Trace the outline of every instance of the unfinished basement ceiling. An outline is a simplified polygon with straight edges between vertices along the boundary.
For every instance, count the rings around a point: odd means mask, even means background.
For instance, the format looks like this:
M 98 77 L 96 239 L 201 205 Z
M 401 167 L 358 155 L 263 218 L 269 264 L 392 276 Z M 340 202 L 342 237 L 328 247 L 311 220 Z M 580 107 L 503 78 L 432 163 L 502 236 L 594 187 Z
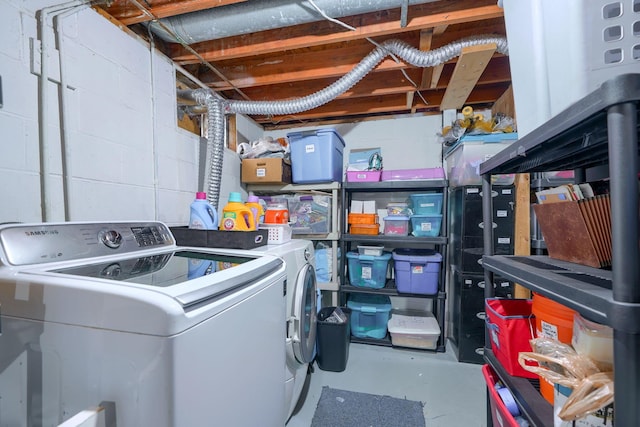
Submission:
M 462 38 L 480 35 L 506 36 L 503 12 L 495 0 L 314 0 L 314 4 L 328 15 L 356 29 L 351 30 L 324 17 L 306 0 L 115 0 L 100 10 L 144 38 L 149 38 L 149 23 L 156 18 L 160 21 L 152 25 L 155 45 L 174 61 L 226 99 L 261 101 L 293 99 L 308 95 L 326 87 L 354 68 L 379 43 L 389 39 L 399 39 L 421 50 L 435 49 Z M 462 56 L 435 67 L 417 68 L 389 56 L 346 93 L 320 107 L 293 115 L 279 116 L 256 115 L 251 117 L 267 129 L 344 122 L 410 114 L 438 114 L 441 110 L 469 105 L 475 108 L 488 108 L 509 88 L 511 81 L 508 57 L 496 52 L 492 46 L 479 46 L 464 52 Z M 179 34 L 182 44 L 172 39 L 171 33 Z

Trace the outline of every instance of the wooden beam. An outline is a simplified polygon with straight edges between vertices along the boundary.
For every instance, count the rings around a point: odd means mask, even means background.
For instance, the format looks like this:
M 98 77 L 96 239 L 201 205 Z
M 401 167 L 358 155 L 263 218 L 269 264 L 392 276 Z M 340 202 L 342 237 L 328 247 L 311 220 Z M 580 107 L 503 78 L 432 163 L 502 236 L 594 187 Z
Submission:
M 430 88 L 432 89 L 437 87 L 445 64 L 441 62 L 441 64 L 436 65 L 433 69 L 431 77 L 431 81 L 429 87 Z
M 231 150 L 236 151 L 238 143 L 237 132 L 237 119 L 236 114 L 227 115 L 228 133 L 228 138 L 227 147 Z
M 504 114 L 515 119 L 516 118 L 515 111 L 515 105 L 514 103 L 513 88 L 511 84 L 502 96 L 497 99 L 492 108 L 492 115 L 494 116 L 499 113 Z
M 497 47 L 495 43 L 488 43 L 490 44 L 464 47 L 455 67 L 453 75 L 448 86 L 442 103 L 440 106 L 441 111 L 447 109 L 461 109 L 469 95 L 487 66 Z
M 270 74 L 263 74 L 255 76 L 248 75 L 245 77 L 229 77 L 229 81 L 234 87 L 241 88 L 275 84 L 290 82 L 295 82 L 328 77 L 340 77 L 353 69 L 350 65 L 336 66 L 331 66 L 327 63 L 327 67 L 308 70 L 289 70 L 283 69 L 280 73 Z M 381 62 L 376 69 L 376 71 L 400 70 L 404 67 L 403 63 L 399 64 L 390 58 Z M 231 87 L 228 83 L 219 81 L 217 82 L 207 82 L 205 78 L 204 83 L 216 90 L 229 90 Z
M 414 91 L 410 91 L 406 93 L 406 108 L 410 110 L 412 109 L 415 92 Z
M 434 29 L 427 29 L 425 30 L 421 30 L 420 35 L 420 42 L 419 49 L 422 51 L 427 51 L 431 50 L 431 46 L 434 33 Z M 421 82 L 418 89 L 424 89 L 428 87 L 430 83 L 433 71 L 433 67 L 427 67 L 423 69 Z
M 248 1 L 246 0 L 184 0 L 180 1 L 171 1 L 160 5 L 147 7 L 148 11 L 157 18 L 162 18 L 228 5 Z M 110 7 L 106 8 L 106 11 L 114 16 L 117 16 L 119 21 L 125 25 L 132 25 L 138 23 L 150 21 L 152 19 L 136 7 L 129 4 L 122 5 L 117 2 Z
M 355 98 L 408 92 L 416 89 L 398 70 L 378 71 L 367 75 L 357 84 L 337 98 Z M 263 100 L 284 99 L 308 95 L 323 89 L 335 82 L 336 77 L 324 77 L 317 79 L 312 79 L 295 82 L 285 82 L 262 86 L 243 88 L 243 92 L 251 99 L 257 101 Z M 492 59 L 489 65 L 481 77 L 476 86 L 500 83 L 502 92 L 510 83 L 510 75 L 508 61 L 508 57 L 497 57 Z M 432 89 L 425 89 L 422 93 L 428 93 L 435 89 L 445 89 L 451 77 L 455 64 L 451 63 L 445 66 L 438 86 Z M 422 69 L 409 68 L 404 70 L 415 83 L 420 80 Z M 233 93 L 221 94 L 230 98 L 241 99 L 234 97 Z
M 252 116 L 252 119 L 259 123 L 270 122 L 288 122 L 294 120 L 322 119 L 328 117 L 340 117 L 387 113 L 406 114 L 406 93 L 399 93 L 390 95 L 361 98 L 356 102 L 351 99 L 338 99 L 316 108 L 293 115 L 268 117 L 260 116 Z M 496 98 L 496 94 L 504 92 L 507 83 L 475 88 L 468 100 L 469 105 L 492 103 Z M 444 94 L 444 90 L 434 90 L 425 95 L 426 105 L 421 98 L 414 98 L 414 106 L 419 110 L 428 109 L 438 111 L 440 103 Z
M 269 58 L 262 57 L 248 58 L 242 61 L 236 60 L 216 64 L 216 69 L 227 78 L 228 82 L 222 81 L 218 76 L 207 70 L 200 69 L 198 77 L 201 81 L 216 90 L 227 90 L 233 86 L 241 88 L 259 86 L 270 85 L 327 78 L 338 78 L 349 72 L 372 50 L 372 46 L 366 44 L 353 46 L 349 44 L 331 49 L 315 49 L 305 50 L 296 54 L 286 53 L 279 57 Z M 390 56 L 384 59 L 370 74 L 386 71 L 418 69 L 403 62 L 397 62 Z M 499 63 L 508 70 L 508 59 L 501 54 L 497 54 L 491 62 Z M 435 69 L 438 74 L 438 82 L 446 64 L 455 64 L 455 58 Z M 418 82 L 421 77 L 417 75 L 412 81 Z M 494 72 L 505 75 L 496 68 Z
M 438 26 L 431 29 L 423 30 L 420 33 L 420 47 L 419 47 L 421 51 L 428 51 L 432 49 L 432 45 L 433 37 L 442 34 L 447 28 L 446 24 L 441 26 Z M 432 79 L 434 72 L 434 67 L 428 67 L 424 68 L 420 85 L 420 90 L 425 89 L 431 86 Z M 440 72 L 443 70 L 440 68 Z
M 530 255 L 531 243 L 530 237 L 531 232 L 530 227 L 530 197 L 531 191 L 529 174 L 516 174 L 515 189 L 516 193 L 515 198 L 515 216 L 514 245 L 514 255 L 522 255 L 526 256 Z M 531 298 L 531 292 L 526 288 L 521 285 L 516 283 L 514 293 L 514 298 Z
M 400 28 L 400 13 L 398 9 L 369 14 L 343 18 L 341 21 L 356 28 L 356 31 L 338 30 L 335 24 L 326 21 L 277 29 L 193 44 L 191 47 L 195 50 L 207 61 L 217 61 L 223 59 L 239 58 L 302 48 L 359 39 L 392 35 L 424 29 L 441 27 L 454 24 L 471 23 L 496 18 L 504 17 L 503 9 L 494 4 L 478 6 L 478 0 L 459 0 L 454 2 L 446 2 L 442 1 L 413 6 L 410 10 L 411 19 L 406 27 Z M 173 60 L 182 64 L 197 63 L 199 60 L 177 43 L 169 54 Z

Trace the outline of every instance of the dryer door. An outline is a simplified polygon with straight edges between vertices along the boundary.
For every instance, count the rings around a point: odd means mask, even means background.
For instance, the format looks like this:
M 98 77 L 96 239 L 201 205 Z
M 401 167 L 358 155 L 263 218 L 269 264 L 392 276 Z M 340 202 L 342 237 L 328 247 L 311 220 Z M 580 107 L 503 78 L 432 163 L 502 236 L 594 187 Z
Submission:
M 312 265 L 307 264 L 298 274 L 294 291 L 293 302 L 293 312 L 294 316 L 289 323 L 289 336 L 292 341 L 293 352 L 299 363 L 310 363 L 313 359 L 316 336 L 317 310 L 316 278 L 315 271 Z

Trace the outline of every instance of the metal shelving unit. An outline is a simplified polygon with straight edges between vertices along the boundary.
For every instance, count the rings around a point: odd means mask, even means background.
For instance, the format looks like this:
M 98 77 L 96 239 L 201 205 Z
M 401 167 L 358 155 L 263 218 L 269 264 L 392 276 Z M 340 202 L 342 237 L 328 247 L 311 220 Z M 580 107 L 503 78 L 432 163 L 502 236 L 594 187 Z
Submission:
M 326 234 L 295 234 L 293 237 L 297 239 L 304 239 L 314 241 L 326 241 L 331 243 L 332 253 L 332 267 L 331 280 L 328 282 L 317 282 L 318 289 L 332 292 L 332 304 L 337 306 L 339 286 L 337 267 L 338 263 L 338 244 L 340 237 L 340 211 L 339 207 L 340 203 L 339 195 L 341 184 L 340 182 L 330 182 L 332 183 L 309 184 L 286 184 L 282 185 L 272 184 L 247 184 L 247 190 L 259 194 L 288 193 L 310 192 L 325 193 L 331 196 L 332 200 L 331 211 L 331 225 L 330 232 Z
M 611 271 L 596 269 L 557 260 L 544 256 L 525 257 L 513 256 L 493 256 L 491 252 L 491 228 L 485 228 L 483 265 L 487 282 L 496 273 L 522 284 L 534 291 L 568 306 L 591 320 L 611 326 L 614 330 L 615 423 L 619 427 L 635 426 L 640 418 L 640 406 L 636 404 L 640 396 L 640 321 L 639 216 L 638 175 L 640 168 L 638 141 L 640 109 L 640 74 L 627 74 L 615 77 L 561 113 L 480 165 L 485 193 L 491 190 L 491 174 L 523 173 L 575 169 L 577 178 L 587 176 L 590 170 L 608 167 L 611 209 L 613 259 Z M 521 408 L 532 407 L 529 396 L 515 383 L 501 369 L 495 358 L 487 357 L 488 361 L 511 388 Z M 552 425 L 552 421 L 537 415 L 526 412 L 534 426 Z M 483 202 L 483 214 L 486 222 L 491 212 L 491 199 L 484 197 Z M 493 289 L 486 287 L 484 296 L 491 297 Z
M 341 303 L 346 305 L 346 295 L 350 293 L 361 293 L 385 295 L 392 297 L 408 297 L 429 299 L 434 301 L 433 311 L 441 330 L 441 334 L 438 341 L 436 351 L 441 352 L 445 351 L 445 331 L 444 326 L 446 294 L 444 290 L 446 271 L 445 264 L 447 257 L 446 249 L 448 244 L 447 229 L 447 196 L 448 180 L 424 180 L 422 181 L 349 182 L 344 182 L 342 186 L 342 196 L 344 211 L 342 217 L 342 230 L 345 230 L 340 239 L 340 285 Z M 439 280 L 439 291 L 434 295 L 398 293 L 393 279 L 387 280 L 385 287 L 378 289 L 351 286 L 348 281 L 346 273 L 346 253 L 355 243 L 392 247 L 402 247 L 421 248 L 434 246 L 438 248 L 443 257 Z M 375 235 L 356 235 L 348 234 L 347 217 L 346 212 L 354 194 L 407 193 L 415 193 L 419 191 L 432 191 L 438 190 L 443 192 L 443 219 L 439 236 L 429 237 Z M 384 339 L 368 339 L 351 337 L 352 342 L 386 346 L 393 345 L 388 333 Z

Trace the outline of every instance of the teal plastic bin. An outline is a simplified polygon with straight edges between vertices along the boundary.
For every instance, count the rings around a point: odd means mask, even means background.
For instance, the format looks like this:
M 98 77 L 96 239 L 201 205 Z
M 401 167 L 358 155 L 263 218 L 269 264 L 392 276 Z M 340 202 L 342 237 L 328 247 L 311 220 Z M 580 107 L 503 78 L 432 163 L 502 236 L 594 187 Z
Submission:
M 386 282 L 388 267 L 392 256 L 392 252 L 383 252 L 381 256 L 367 255 L 362 255 L 357 252 L 349 252 L 346 254 L 348 261 L 348 266 L 350 285 L 358 287 L 379 288 L 383 288 Z
M 391 304 L 390 298 L 385 295 L 381 295 L 361 294 L 358 293 L 350 295 L 346 306 L 351 309 L 351 332 L 353 336 L 360 338 L 370 338 L 381 339 L 385 337 L 387 333 L 387 324 L 390 316 Z

